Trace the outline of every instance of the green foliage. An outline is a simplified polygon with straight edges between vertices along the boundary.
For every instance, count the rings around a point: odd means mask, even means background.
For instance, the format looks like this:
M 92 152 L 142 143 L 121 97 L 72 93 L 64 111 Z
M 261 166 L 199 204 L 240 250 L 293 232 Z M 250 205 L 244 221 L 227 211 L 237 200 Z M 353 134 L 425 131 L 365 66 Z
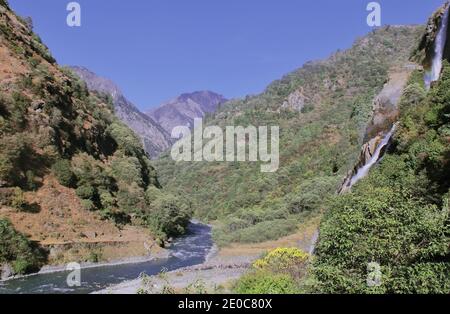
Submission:
M 120 123 L 114 122 L 108 127 L 107 131 L 110 136 L 115 140 L 119 147 L 119 149 L 123 150 L 126 154 L 130 156 L 134 156 L 137 154 L 142 154 L 143 149 L 142 144 L 136 135 L 129 128 L 124 125 Z
M 148 216 L 144 218 L 152 231 L 157 234 L 163 239 L 174 236 L 178 236 L 184 233 L 190 219 L 191 213 L 183 202 L 178 198 L 172 195 L 158 195 L 151 204 L 151 211 Z
M 138 159 L 134 157 L 119 157 L 114 159 L 111 165 L 112 174 L 118 182 L 122 182 L 128 184 L 135 183 L 139 186 L 144 187 L 144 181 L 143 181 L 141 165 Z
M 275 274 L 261 271 L 257 271 L 245 275 L 240 278 L 236 284 L 234 288 L 234 292 L 241 294 L 295 294 L 300 293 L 296 283 L 290 276 L 281 274 Z
M 76 189 L 76 193 L 79 198 L 86 200 L 92 200 L 94 199 L 96 195 L 96 191 L 94 187 L 93 186 L 88 184 L 85 184 L 80 186 Z
M 65 159 L 60 159 L 53 165 L 52 170 L 57 178 L 61 185 L 68 187 L 72 187 L 74 186 L 76 182 L 76 178 L 73 172 L 72 173 L 71 165 L 70 161 Z
M 7 0 L 0 0 L 0 5 L 1 5 L 5 7 L 9 8 L 9 5 Z
M 290 275 L 293 278 L 298 279 L 304 276 L 306 271 L 306 266 L 309 259 L 309 255 L 297 248 L 278 248 L 267 253 L 263 258 L 259 259 L 254 262 L 253 267 L 259 270 L 265 271 L 269 271 L 275 273 L 281 273 Z
M 12 196 L 11 202 L 11 206 L 19 210 L 23 210 L 25 209 L 27 205 L 27 200 L 26 202 L 25 197 L 23 192 L 20 188 L 16 187 L 15 189 L 14 187 L 14 192 Z
M 17 232 L 9 221 L 5 219 L 0 219 L 0 263 L 11 263 L 15 272 L 19 274 L 23 274 L 29 272 L 38 270 L 40 266 L 42 266 L 45 261 L 45 255 L 41 249 L 31 242 L 23 235 Z
M 297 225 L 306 219 L 319 215 L 333 195 L 358 156 L 375 96 L 380 92 L 388 77 L 388 72 L 392 66 L 406 63 L 418 37 L 423 29 L 418 27 L 387 27 L 378 30 L 359 40 L 349 50 L 334 54 L 329 60 L 307 63 L 301 68 L 274 82 L 262 94 L 228 102 L 216 113 L 211 115 L 204 124 L 222 126 L 280 126 L 280 168 L 275 174 L 260 173 L 260 163 L 237 162 L 221 163 L 199 162 L 173 162 L 168 155 L 155 162 L 161 182 L 173 193 L 181 195 L 191 203 L 197 217 L 209 221 L 216 221 L 214 233 L 216 239 L 222 246 L 232 242 L 259 242 L 283 236 L 296 230 L 296 224 L 291 221 L 297 220 Z M 293 92 L 300 92 L 304 97 L 305 106 L 301 112 L 282 106 Z
M 277 239 L 295 232 L 298 228 L 299 221 L 295 219 L 285 220 L 287 219 L 276 219 L 274 220 L 265 221 L 231 232 L 227 232 L 223 229 L 214 230 L 213 235 L 218 245 L 223 246 L 230 242 L 249 243 L 255 243 L 264 242 L 273 239 Z
M 446 130 L 450 125 L 446 115 L 450 110 L 450 65 L 445 61 L 441 79 L 427 94 L 422 85 L 417 83 L 418 73 L 414 74 L 405 90 L 401 102 L 401 113 L 399 129 L 395 137 L 395 149 L 370 173 L 369 177 L 354 187 L 352 193 L 334 199 L 322 224 L 319 244 L 316 249 L 317 259 L 314 268 L 314 274 L 318 281 L 317 291 L 329 293 L 441 293 L 448 294 L 450 290 L 450 253 L 449 249 L 450 235 L 448 196 L 450 184 L 448 178 L 450 171 L 448 164 L 450 149 Z M 367 284 L 368 264 L 374 262 L 379 263 L 382 276 L 380 285 L 372 287 Z

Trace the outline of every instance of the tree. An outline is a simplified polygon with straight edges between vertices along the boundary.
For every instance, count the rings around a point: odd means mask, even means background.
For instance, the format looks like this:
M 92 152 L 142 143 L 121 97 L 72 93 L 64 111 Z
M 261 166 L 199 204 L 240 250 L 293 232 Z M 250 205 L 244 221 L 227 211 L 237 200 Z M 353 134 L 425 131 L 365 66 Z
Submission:
M 60 159 L 53 165 L 52 169 L 61 185 L 68 187 L 72 187 L 74 186 L 76 182 L 76 178 L 73 172 L 72 173 L 71 165 L 70 161 L 66 159 Z
M 16 231 L 10 221 L 5 219 L 0 219 L 0 263 L 11 263 L 16 274 L 22 274 L 38 270 L 40 266 L 42 266 L 46 259 L 44 251 L 31 242 L 22 234 Z

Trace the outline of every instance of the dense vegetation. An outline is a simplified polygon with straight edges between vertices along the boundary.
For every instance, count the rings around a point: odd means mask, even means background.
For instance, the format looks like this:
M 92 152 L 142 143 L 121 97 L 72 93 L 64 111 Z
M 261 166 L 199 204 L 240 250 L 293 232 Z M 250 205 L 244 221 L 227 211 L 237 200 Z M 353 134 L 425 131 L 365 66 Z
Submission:
M 9 221 L 4 219 L 0 219 L 0 264 L 8 262 L 11 263 L 12 271 L 17 274 L 23 274 L 27 272 L 39 270 L 39 267 L 43 265 L 46 254 L 35 244 L 31 242 L 23 235 L 17 232 Z
M 332 293 L 443 293 L 448 294 L 450 290 L 450 209 L 449 205 L 450 141 L 450 64 L 445 62 L 441 79 L 428 93 L 423 84 L 423 73 L 417 71 L 411 78 L 401 101 L 401 114 L 398 131 L 395 137 L 394 146 L 378 167 L 373 170 L 369 177 L 355 187 L 352 193 L 334 198 L 322 224 L 314 273 L 318 281 L 317 291 Z M 381 283 L 369 287 L 367 283 L 371 270 L 369 264 L 377 263 L 380 267 Z
M 119 225 L 129 223 L 146 226 L 161 239 L 182 234 L 190 216 L 189 208 L 177 197 L 162 191 L 153 168 L 143 149 L 142 144 L 129 128 L 123 124 L 114 116 L 111 100 L 103 95 L 89 93 L 85 84 L 67 70 L 59 68 L 47 49 L 23 20 L 4 8 L 5 3 L 0 3 L 1 15 L 0 22 L 2 54 L 8 60 L 9 74 L 2 77 L 0 83 L 0 193 L 2 197 L 1 205 L 23 210 L 30 208 L 32 204 L 27 204 L 22 192 L 36 192 L 45 182 L 45 177 L 56 177 L 61 184 L 75 191 L 85 209 L 98 212 L 105 219 L 110 219 Z M 2 251 L 8 252 L 15 242 L 2 238 L 11 234 L 19 239 L 21 249 L 27 242 L 11 231 L 1 234 Z M 2 255 L 2 259 L 12 259 L 22 261 L 22 253 Z M 7 230 L 11 229 L 11 225 L 4 225 Z
M 343 178 L 352 167 L 361 146 L 366 125 L 370 115 L 374 97 L 380 91 L 387 79 L 389 69 L 394 65 L 401 66 L 408 60 L 409 55 L 422 31 L 422 27 L 387 27 L 375 31 L 363 38 L 359 39 L 351 49 L 337 53 L 325 61 L 308 63 L 302 68 L 271 84 L 263 94 L 226 103 L 216 114 L 209 117 L 208 124 L 221 126 L 234 125 L 241 126 L 280 125 L 280 168 L 275 174 L 260 173 L 260 164 L 239 162 L 230 163 L 186 162 L 175 163 L 168 156 L 156 163 L 162 184 L 171 190 L 181 194 L 191 203 L 197 217 L 209 221 L 215 221 L 214 237 L 220 245 L 232 242 L 258 242 L 281 237 L 294 232 L 298 225 L 321 211 L 325 202 L 335 193 Z M 303 99 L 289 102 L 289 95 L 296 94 Z
M 239 279 L 236 283 L 234 289 L 237 293 L 248 294 L 294 294 L 304 292 L 303 288 L 309 262 L 309 255 L 296 248 L 278 248 L 268 253 L 260 259 L 256 260 L 253 264 L 251 271 Z

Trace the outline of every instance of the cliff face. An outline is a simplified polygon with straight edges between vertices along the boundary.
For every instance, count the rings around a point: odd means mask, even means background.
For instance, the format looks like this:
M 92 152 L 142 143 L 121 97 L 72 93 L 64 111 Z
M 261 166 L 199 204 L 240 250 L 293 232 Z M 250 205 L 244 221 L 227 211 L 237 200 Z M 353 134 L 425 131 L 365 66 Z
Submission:
M 358 171 L 362 167 L 368 163 L 372 158 L 377 148 L 382 141 L 384 135 L 389 132 L 393 124 L 397 121 L 399 114 L 398 104 L 404 89 L 412 72 L 419 67 L 412 63 L 408 63 L 401 66 L 397 66 L 391 69 L 389 75 L 389 79 L 379 94 L 374 98 L 372 113 L 365 132 L 365 140 L 355 166 L 348 174 L 338 193 L 348 192 L 351 187 L 351 181 L 353 177 Z
M 160 153 L 168 149 L 172 143 L 172 140 L 169 133 L 150 117 L 144 114 L 137 109 L 135 105 L 130 102 L 122 93 L 118 86 L 110 80 L 99 76 L 85 68 L 73 66 L 69 68 L 74 72 L 84 81 L 86 82 L 89 89 L 95 91 L 108 94 L 112 97 L 116 116 L 139 136 L 143 142 L 145 150 L 152 158 L 156 158 Z
M 429 69 L 431 67 L 431 63 L 434 56 L 434 45 L 441 23 L 443 17 L 445 12 L 450 7 L 450 2 L 448 2 L 437 10 L 430 18 L 427 24 L 426 29 L 420 42 L 417 48 L 414 52 L 412 58 L 413 61 L 424 66 L 425 69 Z M 447 40 L 444 51 L 444 58 L 450 61 L 450 45 Z M 447 38 L 450 38 L 450 27 L 446 30 L 448 31 Z
M 193 127 L 193 122 L 195 118 L 203 118 L 206 114 L 215 112 L 226 100 L 223 96 L 209 91 L 201 91 L 197 92 L 183 94 L 176 98 L 166 103 L 155 109 L 149 111 L 147 115 L 151 117 L 156 121 L 170 134 L 175 126 L 184 126 Z

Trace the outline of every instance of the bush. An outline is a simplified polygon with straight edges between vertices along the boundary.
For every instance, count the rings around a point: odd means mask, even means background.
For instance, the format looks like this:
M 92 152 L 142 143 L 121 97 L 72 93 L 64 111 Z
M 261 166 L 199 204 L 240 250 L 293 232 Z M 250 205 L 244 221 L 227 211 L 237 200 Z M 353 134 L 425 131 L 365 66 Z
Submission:
M 81 204 L 85 210 L 92 211 L 93 211 L 97 209 L 93 201 L 88 199 L 82 199 L 81 202 Z
M 80 186 L 76 189 L 76 192 L 77 196 L 84 200 L 94 200 L 95 196 L 96 196 L 96 192 L 95 188 L 91 185 L 87 184 Z
M 149 226 L 154 233 L 164 239 L 169 237 L 182 235 L 190 221 L 190 213 L 184 204 L 177 198 L 171 195 L 163 195 L 153 202 L 151 212 L 147 213 L 145 218 L 148 222 Z
M 131 156 L 139 155 L 143 153 L 142 143 L 138 138 L 133 132 L 133 131 L 123 124 L 121 123 L 113 122 L 107 129 L 107 133 L 115 140 L 118 145 L 119 149 L 121 149 L 126 155 Z
M 231 233 L 226 230 L 218 229 L 214 230 L 214 239 L 217 241 L 218 245 L 224 245 L 231 242 L 250 243 L 258 243 L 274 239 L 277 239 L 291 234 L 297 230 L 298 226 L 298 221 L 295 219 L 277 219 L 279 220 L 265 221 L 257 224 Z
M 12 196 L 11 202 L 11 206 L 19 210 L 24 210 L 28 204 L 26 200 L 23 192 L 20 188 L 16 187 L 15 189 L 14 187 L 14 192 Z
M 60 184 L 67 187 L 72 187 L 74 186 L 76 182 L 76 178 L 72 170 L 70 161 L 65 159 L 60 159 L 53 165 L 52 170 L 57 178 Z
M 10 186 L 19 185 L 22 178 L 20 174 L 22 172 L 23 160 L 23 154 L 26 150 L 24 139 L 17 135 L 11 136 L 4 136 L 0 137 L 0 147 L 2 148 L 0 151 L 0 183 L 6 184 Z
M 253 267 L 259 270 L 287 274 L 293 278 L 298 279 L 304 276 L 306 272 L 307 263 L 309 259 L 309 255 L 297 248 L 277 248 L 277 249 L 270 251 L 267 255 L 260 259 L 254 262 Z
M 269 272 L 259 271 L 256 272 L 252 272 L 243 276 L 239 279 L 235 285 L 234 290 L 236 293 L 243 294 L 295 294 L 300 293 L 296 283 L 289 275 L 279 274 L 274 274 Z
M 12 263 L 15 273 L 22 274 L 38 270 L 44 263 L 46 259 L 46 254 L 41 249 L 31 242 L 22 234 L 16 231 L 11 223 L 5 219 L 0 219 L 0 263 Z
M 145 185 L 142 178 L 141 166 L 138 159 L 134 157 L 124 157 L 122 158 L 114 158 L 114 159 L 111 165 L 112 173 L 114 177 L 117 181 L 122 182 L 129 184 L 135 183 L 142 187 Z

